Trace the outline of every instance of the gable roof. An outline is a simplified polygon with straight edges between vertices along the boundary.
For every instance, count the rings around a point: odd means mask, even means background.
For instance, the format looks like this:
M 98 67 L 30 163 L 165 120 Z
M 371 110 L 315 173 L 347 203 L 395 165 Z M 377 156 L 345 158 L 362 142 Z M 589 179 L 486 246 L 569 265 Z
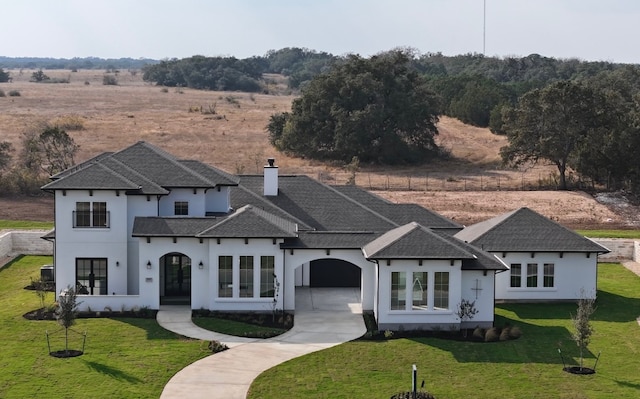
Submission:
M 133 231 L 133 237 L 185 237 L 208 238 L 283 238 L 296 236 L 296 228 L 295 224 L 259 209 L 250 206 L 246 206 L 227 216 L 221 217 L 135 217 Z
M 367 259 L 473 259 L 475 255 L 428 229 L 414 222 L 412 222 L 391 230 L 365 245 L 362 250 Z
M 606 253 L 610 250 L 572 231 L 528 208 L 525 207 L 467 227 L 455 235 L 455 237 L 487 251 L 518 252 L 589 252 Z
M 91 159 L 53 176 L 53 181 L 42 187 L 45 190 L 76 189 L 124 189 L 131 193 L 144 194 L 168 194 L 167 188 L 212 188 L 218 186 L 230 186 L 237 185 L 237 179 L 232 175 L 197 161 L 178 160 L 172 155 L 157 147 L 145 142 L 141 141 L 116 153 L 105 153 Z

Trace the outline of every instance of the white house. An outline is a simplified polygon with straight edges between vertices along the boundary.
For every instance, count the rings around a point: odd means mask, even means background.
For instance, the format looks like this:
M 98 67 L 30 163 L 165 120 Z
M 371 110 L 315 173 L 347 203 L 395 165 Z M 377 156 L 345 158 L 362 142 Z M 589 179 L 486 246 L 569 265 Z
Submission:
M 55 194 L 55 230 L 45 237 L 53 241 L 56 288 L 59 292 L 70 286 L 77 286 L 81 293 L 82 308 L 96 310 L 141 307 L 157 309 L 163 304 L 188 304 L 194 309 L 267 312 L 274 308 L 295 311 L 295 288 L 301 286 L 360 287 L 362 309 L 374 312 L 381 329 L 398 328 L 460 327 L 461 323 L 454 311 L 463 299 L 474 301 L 479 312 L 469 324 L 487 326 L 493 324 L 495 296 L 503 289 L 496 286 L 496 272 L 504 272 L 508 267 L 500 253 L 494 255 L 453 236 L 463 230 L 460 225 L 417 205 L 394 204 L 354 186 L 328 186 L 305 176 L 280 176 L 272 158 L 261 176 L 234 176 L 200 162 L 181 160 L 148 143 L 139 142 L 118 152 L 103 154 L 52 177 L 52 181 L 42 188 Z
M 597 288 L 597 254 L 610 252 L 607 248 L 566 228 L 526 207 L 516 210 L 480 223 L 470 226 L 455 234 L 456 237 L 493 254 L 503 260 L 509 267 L 509 272 L 496 274 L 496 299 L 507 301 L 546 301 L 573 300 L 583 297 L 595 297 Z

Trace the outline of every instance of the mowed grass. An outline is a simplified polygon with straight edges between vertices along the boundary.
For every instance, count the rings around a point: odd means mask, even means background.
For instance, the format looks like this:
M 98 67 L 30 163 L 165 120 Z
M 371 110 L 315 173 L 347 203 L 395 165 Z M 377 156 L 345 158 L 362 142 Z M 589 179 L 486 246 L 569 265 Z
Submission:
M 43 230 L 51 230 L 54 226 L 53 222 L 30 221 L 24 220 L 8 220 L 0 219 L 0 230 L 7 229 L 19 229 L 26 230 L 24 229 Z
M 640 230 L 576 230 L 576 232 L 587 237 L 594 238 L 610 238 L 633 239 L 640 239 Z
M 640 327 L 635 319 L 640 315 L 640 278 L 618 264 L 600 264 L 598 279 L 598 307 L 592 319 L 595 331 L 585 363 L 586 367 L 593 367 L 597 353 L 602 352 L 596 375 L 582 376 L 562 372 L 563 364 L 557 350 L 562 347 L 566 362 L 576 366 L 578 350 L 570 335 L 571 328 L 570 313 L 575 312 L 576 304 L 517 304 L 499 305 L 496 309 L 498 326 L 507 323 L 520 326 L 524 336 L 514 341 L 491 343 L 469 343 L 432 338 L 379 341 L 355 341 L 289 361 L 263 373 L 253 383 L 248 397 L 252 399 L 281 398 L 284 391 L 290 398 L 387 398 L 396 392 L 411 389 L 411 365 L 417 365 L 419 381 L 425 380 L 425 388 L 438 399 L 479 398 L 640 398 Z
M 0 338 L 2 342 L 0 357 L 0 398 L 158 398 L 169 379 L 183 367 L 209 354 L 201 341 L 185 339 L 163 329 L 152 319 L 123 318 L 119 319 L 79 319 L 72 329 L 78 333 L 87 332 L 85 354 L 76 358 L 62 359 L 49 356 L 45 332 L 49 331 L 52 335 L 52 350 L 64 349 L 63 333 L 60 326 L 54 321 L 30 321 L 23 318 L 23 314 L 40 306 L 39 301 L 34 292 L 22 289 L 30 283 L 30 277 L 37 277 L 40 265 L 51 263 L 51 257 L 28 256 L 19 259 L 3 267 L 0 272 Z M 70 332 L 70 349 L 81 349 L 81 335 Z M 53 293 L 47 296 L 47 303 L 54 302 Z

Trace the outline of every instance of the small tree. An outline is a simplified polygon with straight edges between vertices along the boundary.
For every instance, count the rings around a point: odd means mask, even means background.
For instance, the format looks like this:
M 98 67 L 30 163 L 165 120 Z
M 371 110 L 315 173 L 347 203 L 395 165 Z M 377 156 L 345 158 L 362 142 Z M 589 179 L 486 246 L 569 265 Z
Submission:
M 1 67 L 0 69 L 0 82 L 9 82 L 10 80 L 10 76 L 8 72 L 5 72 Z
M 41 69 L 37 71 L 32 73 L 31 80 L 35 82 L 42 82 L 50 79 L 49 75 L 48 77 Z
M 58 300 L 58 306 L 56 310 L 56 317 L 59 324 L 65 328 L 65 352 L 68 353 L 68 331 L 75 323 L 78 311 L 77 308 L 78 305 L 77 300 L 77 293 L 75 288 L 68 286 L 66 290 L 61 294 Z
M 590 322 L 590 318 L 596 309 L 595 305 L 596 297 L 588 298 L 583 293 L 577 304 L 577 312 L 575 315 L 571 314 L 573 325 L 575 331 L 572 334 L 572 338 L 577 345 L 580 352 L 580 370 L 583 370 L 583 354 L 590 342 L 591 335 L 593 334 L 594 330 Z
M 462 299 L 461 303 L 459 303 L 455 313 L 460 319 L 461 323 L 466 320 L 470 320 L 479 312 L 475 307 L 475 301 L 471 301 L 464 299 Z M 465 338 L 467 335 L 467 330 L 463 328 L 463 334 Z
M 41 308 L 44 309 L 47 292 L 47 282 L 41 277 L 37 279 L 31 278 L 31 284 L 34 289 L 36 295 L 39 299 Z
M 25 167 L 32 171 L 42 170 L 49 175 L 55 174 L 69 168 L 75 164 L 74 157 L 77 152 L 79 147 L 71 137 L 62 129 L 56 126 L 45 126 L 40 133 L 33 132 L 29 132 L 24 135 L 23 142 L 24 149 L 23 150 L 22 159 Z
M 11 143 L 6 141 L 2 141 L 1 143 L 0 141 L 0 171 L 1 171 L 8 166 L 11 162 L 12 157 L 11 154 L 13 150 L 12 144 Z

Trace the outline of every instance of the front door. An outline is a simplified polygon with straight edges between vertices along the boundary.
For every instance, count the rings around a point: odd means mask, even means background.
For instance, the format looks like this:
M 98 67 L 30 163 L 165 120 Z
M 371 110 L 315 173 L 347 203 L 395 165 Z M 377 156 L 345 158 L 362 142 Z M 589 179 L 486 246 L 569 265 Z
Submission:
M 189 304 L 191 297 L 191 259 L 183 254 L 176 253 L 168 254 L 163 257 L 164 285 L 164 295 L 161 299 L 161 303 L 168 304 Z

